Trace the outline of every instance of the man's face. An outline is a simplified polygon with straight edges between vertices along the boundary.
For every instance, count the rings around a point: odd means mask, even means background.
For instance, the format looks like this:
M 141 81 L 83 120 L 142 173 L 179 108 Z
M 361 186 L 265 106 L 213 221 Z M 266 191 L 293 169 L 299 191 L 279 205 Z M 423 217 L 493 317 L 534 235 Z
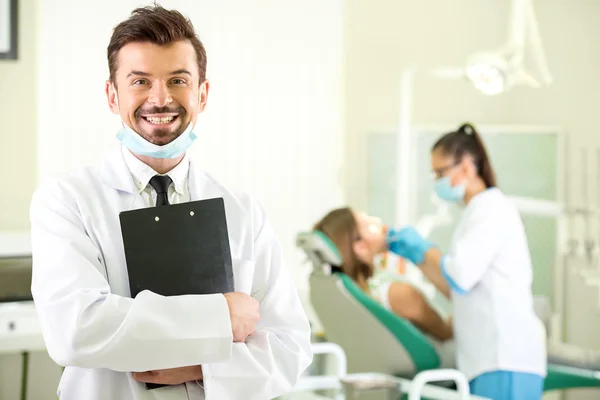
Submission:
M 167 46 L 161 46 L 150 43 L 131 43 L 121 48 L 118 54 L 118 64 L 115 76 L 115 86 L 109 80 L 106 84 L 106 91 L 111 111 L 116 114 L 120 114 L 122 121 L 148 141 L 157 145 L 164 145 L 176 139 L 191 123 L 195 123 L 198 114 L 204 110 L 206 104 L 209 86 L 208 81 L 199 82 L 199 73 L 194 49 L 188 41 L 179 41 Z

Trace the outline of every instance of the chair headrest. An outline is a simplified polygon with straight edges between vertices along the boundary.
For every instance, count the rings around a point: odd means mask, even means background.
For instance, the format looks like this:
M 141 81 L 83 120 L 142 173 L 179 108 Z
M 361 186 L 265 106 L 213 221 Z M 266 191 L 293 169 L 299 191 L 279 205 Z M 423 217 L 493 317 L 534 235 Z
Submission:
M 315 231 L 309 232 L 302 232 L 297 235 L 296 240 L 296 245 L 305 251 L 310 260 L 315 264 L 315 267 L 320 267 L 324 265 L 328 265 L 334 267 L 338 267 L 342 265 L 342 258 L 340 252 L 332 241 L 322 231 Z

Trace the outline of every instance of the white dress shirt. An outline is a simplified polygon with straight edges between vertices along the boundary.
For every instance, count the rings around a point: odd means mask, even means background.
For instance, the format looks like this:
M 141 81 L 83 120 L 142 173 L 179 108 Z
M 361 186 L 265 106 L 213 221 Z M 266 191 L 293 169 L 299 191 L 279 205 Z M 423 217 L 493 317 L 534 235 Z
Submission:
M 129 171 L 130 170 L 135 187 L 144 200 L 148 207 L 153 207 L 156 203 L 157 193 L 149 183 L 150 179 L 156 175 L 160 175 L 149 166 L 137 158 L 124 146 L 122 146 L 122 152 Z M 189 158 L 187 153 L 177 166 L 166 174 L 171 178 L 173 182 L 168 189 L 168 198 L 170 204 L 176 204 L 190 201 L 190 196 L 188 180 L 189 166 Z

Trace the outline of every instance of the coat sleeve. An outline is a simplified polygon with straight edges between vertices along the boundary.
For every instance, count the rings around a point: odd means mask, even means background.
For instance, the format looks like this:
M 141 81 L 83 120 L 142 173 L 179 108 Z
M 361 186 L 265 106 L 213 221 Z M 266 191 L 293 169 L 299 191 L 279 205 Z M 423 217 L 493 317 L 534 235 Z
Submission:
M 277 397 L 290 391 L 304 371 L 312 361 L 312 353 L 310 341 L 310 326 L 296 290 L 284 262 L 281 249 L 273 230 L 260 207 L 256 206 L 260 228 L 255 239 L 255 267 L 258 272 L 255 276 L 266 272 L 265 287 L 252 288 L 259 290 L 260 312 L 261 317 L 255 334 L 249 337 L 246 343 L 234 343 L 231 359 L 226 362 L 203 365 L 204 385 L 207 400 L 218 399 L 269 399 Z
M 223 361 L 230 358 L 232 351 L 232 334 L 227 303 L 223 295 L 164 297 L 145 290 L 134 299 L 113 294 L 103 274 L 100 250 L 87 233 L 74 200 L 56 185 L 45 187 L 34 194 L 30 209 L 33 262 L 32 291 L 44 338 L 49 355 L 60 365 L 87 368 L 102 368 L 126 372 L 144 371 Z
M 505 240 L 504 227 L 507 223 L 502 218 L 495 215 L 487 215 L 483 212 L 479 212 L 470 219 L 461 235 L 455 241 L 447 255 L 442 258 L 440 267 L 443 275 L 454 292 L 458 294 L 465 294 L 478 284 L 497 256 L 500 249 Z

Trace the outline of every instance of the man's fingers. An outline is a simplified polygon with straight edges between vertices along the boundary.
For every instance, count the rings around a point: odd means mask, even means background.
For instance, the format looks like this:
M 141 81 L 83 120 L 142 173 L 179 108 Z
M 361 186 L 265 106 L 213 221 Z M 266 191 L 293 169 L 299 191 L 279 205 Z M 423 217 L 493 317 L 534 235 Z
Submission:
M 137 372 L 133 374 L 134 379 L 135 379 L 140 382 L 149 383 L 161 383 L 159 382 L 158 382 L 159 374 L 154 371 L 148 371 L 144 372 Z
M 242 342 L 244 342 L 245 343 L 249 338 L 255 334 L 255 330 L 254 330 L 246 336 Z
M 191 366 L 149 371 L 133 373 L 133 376 L 136 381 L 147 383 L 170 385 L 176 385 L 190 381 L 199 380 L 203 380 L 202 367 L 198 365 L 196 366 Z

